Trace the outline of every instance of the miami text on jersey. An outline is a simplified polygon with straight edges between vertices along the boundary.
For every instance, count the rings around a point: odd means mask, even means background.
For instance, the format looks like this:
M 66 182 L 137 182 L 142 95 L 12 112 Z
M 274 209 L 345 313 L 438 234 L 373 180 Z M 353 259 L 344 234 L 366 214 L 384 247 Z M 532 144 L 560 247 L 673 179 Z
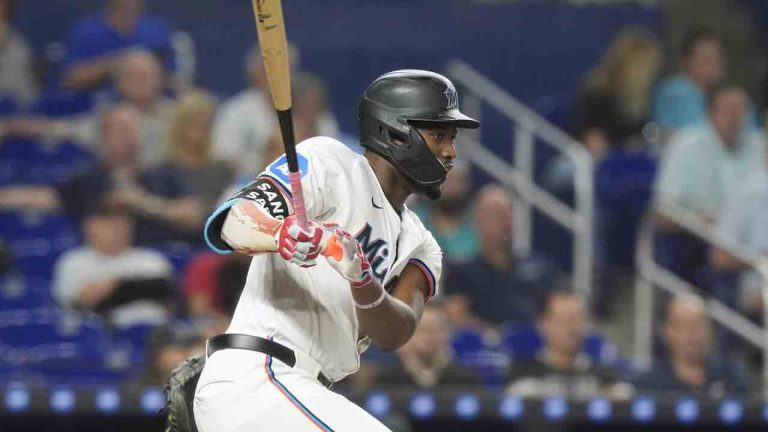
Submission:
M 371 241 L 372 233 L 372 226 L 367 223 L 356 235 L 356 239 L 361 245 L 363 251 L 371 265 L 373 275 L 382 283 L 387 273 L 388 269 L 386 263 L 389 253 L 389 246 L 386 240 L 379 238 Z

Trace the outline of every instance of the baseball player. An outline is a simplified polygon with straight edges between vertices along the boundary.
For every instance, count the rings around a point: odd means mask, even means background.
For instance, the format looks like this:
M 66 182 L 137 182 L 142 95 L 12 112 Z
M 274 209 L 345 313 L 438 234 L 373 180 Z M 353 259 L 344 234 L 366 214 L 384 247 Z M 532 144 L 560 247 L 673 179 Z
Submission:
M 296 146 L 309 227 L 302 229 L 292 212 L 287 163 L 284 155 L 209 217 L 204 234 L 210 248 L 221 253 L 237 252 L 253 255 L 247 280 L 227 333 L 208 339 L 207 360 L 197 385 L 193 405 L 197 426 L 201 432 L 255 431 L 385 431 L 387 427 L 346 398 L 329 390 L 331 384 L 358 370 L 360 355 L 372 342 L 385 350 L 396 350 L 412 336 L 425 302 L 435 294 L 440 275 L 442 253 L 434 239 L 404 202 L 413 193 L 422 193 L 432 199 L 439 197 L 441 185 L 456 156 L 454 145 L 457 128 L 478 128 L 480 123 L 460 112 L 455 88 L 447 78 L 429 71 L 401 70 L 380 76 L 366 89 L 359 106 L 360 138 L 366 152 L 360 156 L 333 138 L 314 137 Z

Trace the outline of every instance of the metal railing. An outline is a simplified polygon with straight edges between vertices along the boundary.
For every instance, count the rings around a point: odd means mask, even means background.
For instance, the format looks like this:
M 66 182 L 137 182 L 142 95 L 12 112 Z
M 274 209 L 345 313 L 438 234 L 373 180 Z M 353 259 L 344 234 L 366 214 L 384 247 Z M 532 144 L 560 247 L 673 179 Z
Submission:
M 689 294 L 701 297 L 695 286 L 657 263 L 654 256 L 655 242 L 655 218 L 661 217 L 735 258 L 756 271 L 763 281 L 762 297 L 764 309 L 768 311 L 768 291 L 764 288 L 768 282 L 768 262 L 765 258 L 746 249 L 741 244 L 713 229 L 712 225 L 697 214 L 675 203 L 659 201 L 655 203 L 651 210 L 646 214 L 639 231 L 636 255 L 637 270 L 635 284 L 635 355 L 639 363 L 649 365 L 653 357 L 655 289 L 659 289 L 675 295 Z M 768 318 L 764 318 L 764 326 L 758 325 L 747 319 L 744 315 L 711 296 L 702 297 L 706 304 L 709 315 L 717 323 L 756 347 L 763 351 L 763 380 L 768 386 Z
M 516 251 L 525 254 L 530 252 L 533 228 L 532 215 L 534 207 L 573 234 L 573 289 L 588 302 L 591 300 L 593 272 L 593 194 L 593 160 L 591 154 L 581 145 L 551 123 L 527 107 L 493 82 L 462 61 L 454 60 L 448 64 L 447 73 L 462 90 L 463 109 L 480 119 L 483 102 L 507 117 L 514 127 L 512 140 L 514 151 L 512 165 L 481 145 L 481 129 L 462 141 L 463 153 L 479 168 L 514 192 L 515 208 L 513 245 Z M 574 167 L 574 180 L 575 202 L 573 208 L 534 183 L 534 147 L 536 142 L 545 143 L 570 159 Z

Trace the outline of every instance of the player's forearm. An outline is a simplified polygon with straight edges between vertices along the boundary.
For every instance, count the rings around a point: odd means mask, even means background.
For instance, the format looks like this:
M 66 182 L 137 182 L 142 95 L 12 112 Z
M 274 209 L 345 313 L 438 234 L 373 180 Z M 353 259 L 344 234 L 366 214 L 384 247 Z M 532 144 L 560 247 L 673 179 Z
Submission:
M 61 84 L 65 87 L 72 90 L 81 90 L 93 87 L 102 83 L 108 78 L 114 69 L 117 61 L 115 57 L 107 57 L 86 61 L 70 68 L 66 73 Z
M 723 270 L 736 270 L 741 269 L 745 267 L 745 263 L 737 258 L 718 248 L 713 248 L 711 255 L 710 260 L 712 264 L 716 269 Z
M 48 187 L 30 186 L 17 186 L 15 187 L 0 188 L 0 208 L 14 210 L 31 210 L 51 211 L 60 207 L 60 203 L 55 191 Z
M 385 293 L 378 281 L 373 280 L 366 285 L 358 288 L 352 288 L 353 299 L 357 305 L 357 315 L 360 326 L 362 332 L 373 340 L 380 349 L 387 351 L 392 351 L 398 349 L 408 341 L 414 332 L 417 324 L 417 318 L 411 307 L 393 296 Z M 373 306 L 365 309 L 366 305 Z M 374 305 L 380 300 L 380 304 Z
M 159 217 L 177 225 L 184 229 L 195 230 L 202 228 L 204 219 L 204 208 L 198 200 L 194 199 L 179 199 L 177 200 L 168 200 L 165 205 L 158 214 Z
M 262 207 L 252 201 L 242 199 L 229 210 L 221 230 L 221 237 L 231 248 L 237 252 L 249 255 L 266 252 L 273 252 L 277 250 L 274 239 L 275 234 L 279 228 L 281 222 L 272 216 Z

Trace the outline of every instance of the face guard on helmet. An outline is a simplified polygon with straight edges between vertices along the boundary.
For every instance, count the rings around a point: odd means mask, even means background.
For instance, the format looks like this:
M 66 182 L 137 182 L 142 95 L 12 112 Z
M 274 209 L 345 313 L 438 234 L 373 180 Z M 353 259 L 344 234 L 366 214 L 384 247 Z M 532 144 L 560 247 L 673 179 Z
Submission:
M 458 128 L 479 128 L 479 122 L 463 114 L 459 109 L 457 92 L 452 83 L 443 76 L 432 72 L 420 70 L 399 70 L 384 75 L 378 78 L 365 90 L 358 110 L 361 144 L 388 160 L 412 183 L 423 193 L 433 200 L 440 196 L 440 186 L 447 176 L 447 169 L 436 155 L 432 153 L 424 139 L 415 126 L 443 125 L 452 125 Z

